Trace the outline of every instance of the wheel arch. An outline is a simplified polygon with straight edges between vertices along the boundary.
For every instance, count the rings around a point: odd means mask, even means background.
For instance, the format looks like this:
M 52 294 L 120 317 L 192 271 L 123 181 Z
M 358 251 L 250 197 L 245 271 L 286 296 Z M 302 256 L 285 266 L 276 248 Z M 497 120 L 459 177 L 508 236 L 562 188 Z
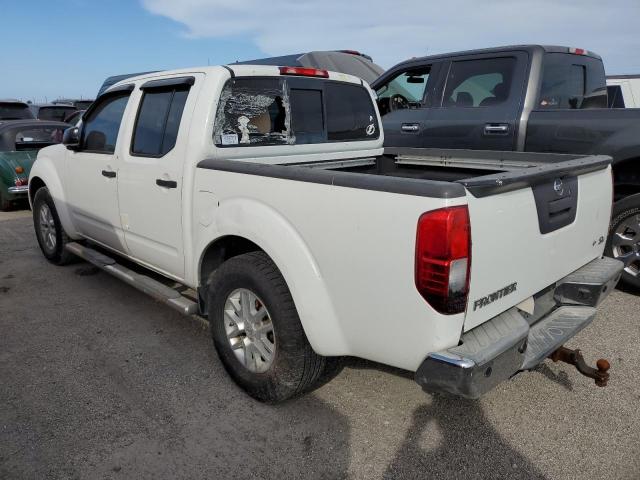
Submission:
M 640 193 L 640 157 L 633 157 L 615 161 L 612 167 L 613 175 L 615 201 L 616 201 L 628 196 Z
M 216 215 L 217 237 L 208 242 L 199 257 L 198 266 L 198 283 L 199 297 L 204 298 L 209 277 L 224 261 L 237 255 L 257 250 L 265 252 L 279 269 L 285 280 L 292 296 L 307 338 L 314 349 L 319 355 L 332 356 L 348 354 L 347 342 L 332 303 L 327 286 L 312 255 L 304 241 L 289 222 L 272 209 L 253 200 L 243 200 L 226 202 L 220 206 Z

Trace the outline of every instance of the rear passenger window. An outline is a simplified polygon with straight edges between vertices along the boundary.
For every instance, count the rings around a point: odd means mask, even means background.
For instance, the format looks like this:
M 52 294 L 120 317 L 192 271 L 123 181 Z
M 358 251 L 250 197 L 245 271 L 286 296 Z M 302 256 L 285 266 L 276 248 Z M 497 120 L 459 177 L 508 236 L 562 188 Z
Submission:
M 444 107 L 482 107 L 503 104 L 508 100 L 516 61 L 513 57 L 487 59 L 453 62 L 448 75 L 444 95 Z
M 150 89 L 143 94 L 139 109 L 133 136 L 131 151 L 132 155 L 160 157 L 169 152 L 175 145 L 181 119 L 188 94 L 188 89 L 182 87 L 179 89 L 175 88 L 169 89 Z
M 568 109 L 607 108 L 607 97 L 606 82 L 602 62 L 595 58 L 562 53 L 547 53 L 544 58 L 542 82 L 540 94 L 537 107 L 545 109 Z
M 329 141 L 371 140 L 379 137 L 379 131 L 376 114 L 371 97 L 368 91 L 363 86 L 340 83 L 325 83 L 326 101 L 327 137 Z
M 612 85 L 607 87 L 608 99 L 608 108 L 625 108 L 625 105 L 622 90 L 620 85 Z

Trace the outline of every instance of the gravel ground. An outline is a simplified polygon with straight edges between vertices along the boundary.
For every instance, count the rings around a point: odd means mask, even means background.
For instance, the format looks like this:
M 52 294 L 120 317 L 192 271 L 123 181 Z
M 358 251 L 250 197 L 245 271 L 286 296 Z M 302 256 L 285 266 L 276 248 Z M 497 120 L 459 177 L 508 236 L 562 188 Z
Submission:
M 640 296 L 617 291 L 608 298 L 595 322 L 568 345 L 581 348 L 590 362 L 602 356 L 610 359 L 612 379 L 608 388 L 598 388 L 567 365 L 547 362 L 536 371 L 518 375 L 477 402 L 424 394 L 407 373 L 361 360 L 348 359 L 342 372 L 332 381 L 306 397 L 271 407 L 249 399 L 225 374 L 202 323 L 180 315 L 122 283 L 83 263 L 59 268 L 48 264 L 38 251 L 28 213 L 0 214 L 0 478 L 258 478 L 353 479 L 430 478 L 639 479 L 640 475 L 640 373 L 633 367 L 640 364 Z

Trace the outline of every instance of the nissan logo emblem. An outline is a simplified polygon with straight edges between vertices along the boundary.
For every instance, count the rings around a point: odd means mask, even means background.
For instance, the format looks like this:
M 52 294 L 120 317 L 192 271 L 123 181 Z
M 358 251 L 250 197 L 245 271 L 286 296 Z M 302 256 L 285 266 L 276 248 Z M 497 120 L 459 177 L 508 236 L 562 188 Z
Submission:
M 557 196 L 562 196 L 564 193 L 564 188 L 563 184 L 562 179 L 558 178 L 556 178 L 553 185 L 554 191 L 559 195 Z

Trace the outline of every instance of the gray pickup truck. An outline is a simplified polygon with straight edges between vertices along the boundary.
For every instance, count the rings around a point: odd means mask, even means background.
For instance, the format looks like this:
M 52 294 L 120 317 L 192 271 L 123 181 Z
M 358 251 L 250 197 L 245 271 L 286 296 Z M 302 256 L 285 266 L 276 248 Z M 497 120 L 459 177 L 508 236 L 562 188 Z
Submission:
M 549 46 L 525 45 L 504 47 L 445 54 L 411 59 L 394 66 L 373 82 L 384 127 L 385 147 L 406 147 L 544 152 L 582 154 L 604 154 L 612 157 L 615 200 L 606 251 L 608 255 L 623 260 L 625 264 L 623 282 L 640 289 L 640 109 L 607 109 L 607 90 L 605 73 L 601 57 L 584 49 Z

